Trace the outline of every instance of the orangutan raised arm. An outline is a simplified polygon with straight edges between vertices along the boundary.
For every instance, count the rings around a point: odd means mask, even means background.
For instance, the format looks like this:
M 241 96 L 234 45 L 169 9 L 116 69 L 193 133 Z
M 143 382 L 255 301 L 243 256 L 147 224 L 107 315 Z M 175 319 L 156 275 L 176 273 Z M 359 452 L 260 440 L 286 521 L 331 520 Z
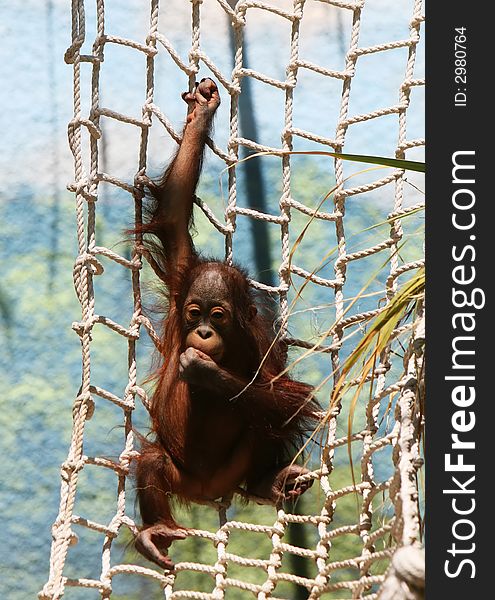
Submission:
M 206 140 L 211 127 L 215 112 L 221 101 L 216 84 L 210 79 L 203 79 L 195 88 L 194 92 L 185 92 L 182 97 L 189 107 L 182 139 L 177 154 L 158 182 L 150 185 L 150 191 L 155 200 L 152 210 L 152 216 L 144 231 L 155 234 L 163 245 L 169 269 L 186 264 L 193 249 L 189 230 L 195 193 L 201 169 Z

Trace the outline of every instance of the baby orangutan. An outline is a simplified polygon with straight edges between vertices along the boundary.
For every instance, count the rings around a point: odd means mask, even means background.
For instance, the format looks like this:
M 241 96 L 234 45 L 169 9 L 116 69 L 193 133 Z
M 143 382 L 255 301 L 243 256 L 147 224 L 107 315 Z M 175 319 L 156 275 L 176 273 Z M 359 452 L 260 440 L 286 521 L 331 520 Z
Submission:
M 285 368 L 286 344 L 274 340 L 273 323 L 258 310 L 244 271 L 220 261 L 204 259 L 195 251 L 190 234 L 193 204 L 206 140 L 220 99 L 216 83 L 206 78 L 183 97 L 188 106 L 187 120 L 178 153 L 157 184 L 149 184 L 152 197 L 148 221 L 138 231 L 155 236 L 154 252 L 160 276 L 166 286 L 168 313 L 163 325 L 162 344 L 162 363 L 156 374 L 157 385 L 152 399 L 151 412 L 153 441 L 143 441 L 136 469 L 138 500 L 143 523 L 135 543 L 138 551 L 164 569 L 173 569 L 174 565 L 167 553 L 172 541 L 186 538 L 186 530 L 175 522 L 170 505 L 171 495 L 186 501 L 214 500 L 229 495 L 241 486 L 250 494 L 280 502 L 300 496 L 313 482 L 295 483 L 296 478 L 308 471 L 292 462 L 305 434 L 313 425 L 318 405 L 312 398 L 312 386 L 293 380 L 285 374 L 274 380 Z

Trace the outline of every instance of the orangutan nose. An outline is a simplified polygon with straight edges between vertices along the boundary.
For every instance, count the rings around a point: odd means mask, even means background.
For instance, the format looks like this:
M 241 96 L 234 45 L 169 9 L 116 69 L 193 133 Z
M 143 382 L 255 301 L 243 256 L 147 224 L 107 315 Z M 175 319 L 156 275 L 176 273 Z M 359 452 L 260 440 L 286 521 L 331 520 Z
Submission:
M 212 332 L 210 328 L 206 326 L 201 326 L 196 329 L 198 335 L 203 339 L 207 339 L 211 337 L 212 336 Z

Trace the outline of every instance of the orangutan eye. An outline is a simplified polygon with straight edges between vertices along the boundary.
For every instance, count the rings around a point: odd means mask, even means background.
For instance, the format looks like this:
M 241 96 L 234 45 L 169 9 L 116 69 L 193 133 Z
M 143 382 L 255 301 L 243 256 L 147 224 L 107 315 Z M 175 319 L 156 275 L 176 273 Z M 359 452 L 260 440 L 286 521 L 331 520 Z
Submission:
M 225 316 L 225 312 L 222 310 L 218 309 L 214 309 L 211 313 L 211 315 L 212 319 L 217 320 L 222 320 Z
M 201 316 L 201 312 L 199 308 L 195 307 L 192 307 L 188 309 L 188 313 L 187 314 L 189 319 L 196 319 L 200 317 Z

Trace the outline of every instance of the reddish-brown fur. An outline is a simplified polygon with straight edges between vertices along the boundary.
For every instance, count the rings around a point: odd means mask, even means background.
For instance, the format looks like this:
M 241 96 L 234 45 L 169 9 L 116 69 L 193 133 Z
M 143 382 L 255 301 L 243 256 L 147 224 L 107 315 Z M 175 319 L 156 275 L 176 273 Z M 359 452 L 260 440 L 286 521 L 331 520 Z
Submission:
M 318 406 L 311 396 L 312 388 L 285 375 L 275 378 L 285 369 L 286 345 L 274 340 L 273 324 L 263 309 L 255 309 L 256 301 L 243 270 L 218 261 L 201 258 L 194 249 L 189 232 L 194 194 L 201 167 L 203 149 L 214 113 L 219 103 L 218 91 L 213 81 L 204 79 L 193 93 L 183 95 L 189 107 L 184 136 L 177 155 L 159 183 L 150 186 L 153 198 L 147 223 L 140 232 L 154 235 L 159 241 L 153 248 L 160 275 L 166 287 L 168 310 L 162 333 L 163 361 L 155 375 L 156 383 L 151 410 L 153 441 L 143 441 L 136 471 L 138 498 L 144 526 L 136 538 L 136 549 L 163 568 L 174 568 L 166 550 L 174 539 L 184 538 L 187 532 L 174 521 L 170 507 L 170 495 L 186 501 L 211 500 L 229 495 L 240 485 L 253 494 L 279 501 L 302 494 L 311 483 L 293 484 L 296 477 L 304 473 L 304 468 L 291 463 L 315 417 Z M 216 359 L 205 350 L 213 339 L 220 350 Z

